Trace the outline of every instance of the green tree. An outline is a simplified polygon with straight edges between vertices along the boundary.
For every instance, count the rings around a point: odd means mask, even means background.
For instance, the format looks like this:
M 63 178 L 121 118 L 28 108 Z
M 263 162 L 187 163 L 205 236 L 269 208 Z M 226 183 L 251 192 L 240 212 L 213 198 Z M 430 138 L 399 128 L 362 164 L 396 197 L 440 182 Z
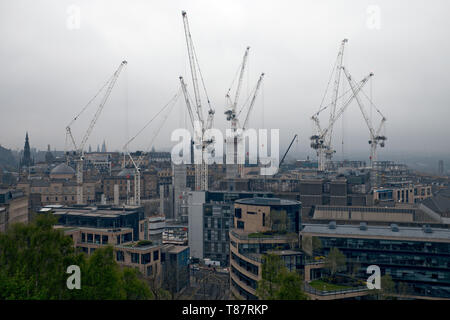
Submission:
M 346 263 L 346 258 L 344 254 L 337 248 L 333 247 L 330 251 L 328 255 L 325 260 L 325 268 L 329 270 L 331 274 L 332 277 L 334 277 L 338 271 L 345 269 Z
M 321 248 L 322 250 L 322 245 L 321 241 L 319 237 L 311 236 L 303 236 L 302 239 L 302 250 L 310 256 L 312 256 L 317 253 Z
M 305 300 L 309 297 L 300 289 L 303 287 L 303 279 L 298 273 L 294 272 L 288 272 L 282 275 L 281 280 L 279 291 L 277 293 L 277 299 L 282 300 Z
M 126 299 L 126 294 L 124 287 L 123 276 L 122 271 L 119 266 L 114 260 L 113 256 L 114 252 L 112 246 L 106 246 L 108 247 L 96 249 L 94 253 L 89 258 L 84 268 L 80 266 L 82 274 L 81 294 L 84 299 L 97 299 L 101 300 L 116 299 Z
M 395 292 L 395 284 L 392 278 L 389 274 L 385 274 L 385 275 L 381 277 L 381 285 L 380 294 L 382 299 L 389 299 Z
M 0 300 L 9 299 L 21 300 L 26 299 L 56 299 L 60 300 L 67 299 L 147 299 L 152 297 L 147 284 L 141 280 L 139 271 L 127 268 L 121 269 L 114 259 L 114 252 L 112 247 L 99 248 L 87 259 L 84 254 L 75 252 L 72 239 L 59 230 L 52 228 L 57 219 L 51 215 L 38 215 L 31 224 L 12 224 L 7 232 L 0 234 Z M 81 273 L 81 290 L 69 290 L 65 284 L 69 275 L 66 272 L 68 265 L 76 265 L 80 267 Z
M 303 300 L 308 297 L 302 291 L 303 282 L 301 277 L 295 272 L 289 272 L 284 264 L 282 259 L 277 254 L 268 254 L 263 257 L 262 270 L 262 279 L 258 281 L 257 294 L 260 299 L 269 300 Z
M 60 231 L 53 229 L 53 225 L 56 221 L 55 217 L 42 215 L 37 217 L 35 221 L 27 225 L 23 224 L 12 224 L 6 233 L 0 234 L 0 299 L 64 299 L 70 297 L 66 285 L 66 267 L 73 264 L 80 265 L 83 259 L 82 255 L 75 252 L 71 238 L 67 237 Z
M 152 299 L 153 295 L 150 290 L 148 285 L 141 279 L 142 275 L 135 269 L 128 268 L 124 268 L 123 273 L 124 288 L 127 301 L 128 300 L 145 300 Z
M 276 299 L 276 293 L 279 289 L 280 284 L 282 275 L 286 268 L 281 259 L 278 255 L 274 254 L 268 254 L 263 257 L 262 270 L 262 279 L 258 282 L 257 295 L 262 299 L 267 300 L 271 300 Z

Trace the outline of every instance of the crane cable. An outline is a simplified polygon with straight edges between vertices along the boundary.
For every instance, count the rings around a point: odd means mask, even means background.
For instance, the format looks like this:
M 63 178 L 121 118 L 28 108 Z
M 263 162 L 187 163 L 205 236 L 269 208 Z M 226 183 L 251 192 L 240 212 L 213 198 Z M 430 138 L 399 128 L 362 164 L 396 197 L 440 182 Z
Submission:
M 70 127 L 78 118 L 88 107 L 98 96 L 104 89 L 112 80 L 114 76 L 114 73 L 100 89 L 88 102 L 82 109 L 72 120 L 69 124 L 68 127 Z
M 162 109 L 161 109 L 145 124 L 143 128 L 138 131 L 128 142 L 126 145 L 126 147 L 143 131 L 154 121 L 156 117 L 160 114 L 170 105 L 177 100 L 180 95 L 181 91 L 181 87 L 180 90 L 164 105 Z

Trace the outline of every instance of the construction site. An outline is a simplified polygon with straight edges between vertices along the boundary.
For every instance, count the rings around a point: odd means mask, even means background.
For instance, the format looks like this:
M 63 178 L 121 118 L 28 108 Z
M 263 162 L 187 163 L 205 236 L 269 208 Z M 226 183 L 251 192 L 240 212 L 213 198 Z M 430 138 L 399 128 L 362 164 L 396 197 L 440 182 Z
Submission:
M 106 82 L 98 84 L 99 90 L 74 114 L 67 115 L 64 154 L 52 152 L 49 147 L 44 161 L 33 163 L 25 161 L 17 174 L 17 182 L 8 186 L 9 194 L 11 204 L 15 198 L 28 197 L 30 222 L 37 214 L 52 214 L 59 219 L 56 227 L 72 238 L 77 249 L 88 255 L 105 245 L 113 245 L 115 261 L 120 265 L 137 268 L 153 289 L 165 288 L 173 299 L 217 300 L 238 299 L 252 300 L 261 299 L 260 290 L 266 254 L 279 256 L 288 272 L 296 272 L 302 276 L 302 290 L 313 300 L 349 299 L 354 300 L 375 299 L 365 285 L 368 265 L 380 265 L 382 275 L 389 274 L 394 283 L 396 297 L 407 299 L 450 299 L 450 192 L 443 166 L 440 175 L 429 175 L 411 169 L 406 164 L 389 160 L 382 152 L 389 147 L 386 131 L 390 108 L 374 104 L 371 86 L 375 78 L 370 59 L 351 55 L 358 66 L 367 64 L 365 70 L 353 70 L 345 56 L 359 45 L 346 38 L 336 44 L 335 61 L 320 60 L 325 66 L 332 65 L 324 92 L 311 92 L 318 105 L 314 114 L 306 114 L 301 107 L 296 107 L 296 117 L 309 120 L 314 131 L 294 128 L 294 134 L 282 127 L 278 129 L 282 142 L 278 151 L 271 145 L 270 154 L 261 155 L 262 134 L 252 141 L 251 129 L 269 129 L 252 127 L 263 113 L 264 84 L 272 76 L 262 70 L 249 69 L 249 60 L 254 48 L 243 42 L 243 55 L 235 57 L 236 63 L 226 68 L 236 71 L 223 97 L 210 97 L 205 74 L 200 67 L 202 48 L 193 44 L 206 29 L 191 30 L 187 12 L 181 11 L 188 76 L 179 76 L 172 97 L 160 97 L 167 103 L 149 108 L 141 116 L 142 126 L 132 126 L 130 135 L 120 151 L 108 151 L 104 142 L 102 149 L 91 150 L 92 137 L 105 135 L 96 127 L 107 111 L 111 96 L 122 94 L 121 81 L 133 61 L 126 59 L 118 62 Z M 336 134 L 344 115 L 352 120 L 348 126 L 363 125 L 366 131 L 350 139 L 362 139 L 367 146 L 362 159 L 337 159 L 337 151 L 344 146 L 345 136 Z M 191 140 L 183 143 L 183 152 L 170 151 L 177 143 L 163 133 L 174 125 L 181 103 Z M 336 247 L 346 256 L 347 264 L 337 273 L 328 269 L 326 259 Z M 269 166 L 268 158 L 277 163 L 276 174 L 263 176 L 261 169 Z M 227 132 L 219 142 L 213 130 Z M 0 220 L 0 230 L 7 229 L 8 222 L 6 218 Z M 303 151 L 294 153 L 293 149 L 308 150 L 316 156 L 310 157 Z M 173 163 L 174 155 L 188 161 Z M 218 123 L 226 123 L 225 129 L 214 127 Z M 214 105 L 223 98 L 227 105 Z M 353 74 L 366 74 L 361 79 Z M 250 83 L 250 75 L 258 81 Z

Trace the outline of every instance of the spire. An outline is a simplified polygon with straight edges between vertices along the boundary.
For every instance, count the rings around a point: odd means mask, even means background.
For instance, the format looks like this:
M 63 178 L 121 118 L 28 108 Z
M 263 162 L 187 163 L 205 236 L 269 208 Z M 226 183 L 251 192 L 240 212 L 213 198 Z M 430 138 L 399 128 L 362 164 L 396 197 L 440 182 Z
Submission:
M 29 141 L 28 132 L 26 132 L 25 142 L 24 146 L 23 155 L 21 163 L 21 166 L 25 166 L 28 167 L 32 165 L 32 161 L 31 157 L 30 146 Z

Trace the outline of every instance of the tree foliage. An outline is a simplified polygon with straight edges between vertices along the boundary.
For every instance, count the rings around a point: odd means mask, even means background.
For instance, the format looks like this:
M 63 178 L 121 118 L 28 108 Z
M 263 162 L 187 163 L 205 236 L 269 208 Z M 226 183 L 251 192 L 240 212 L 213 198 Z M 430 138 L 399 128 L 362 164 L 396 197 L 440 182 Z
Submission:
M 258 286 L 256 291 L 259 298 L 265 300 L 305 300 L 307 297 L 302 290 L 303 281 L 300 275 L 295 272 L 289 272 L 284 264 L 282 259 L 276 254 L 268 254 L 263 257 L 262 270 L 262 279 L 258 282 Z
M 335 276 L 337 272 L 342 270 L 345 269 L 346 263 L 346 258 L 344 254 L 337 248 L 333 247 L 330 251 L 328 255 L 325 260 L 325 268 L 329 270 L 332 276 Z
M 0 234 L 0 299 L 44 299 L 48 300 L 55 299 L 59 300 L 68 299 L 150 299 L 152 295 L 147 285 L 141 279 L 137 270 L 126 268 L 121 268 L 114 260 L 114 251 L 112 247 L 99 248 L 89 257 L 77 252 L 74 248 L 72 239 L 64 235 L 62 231 L 52 228 L 57 219 L 49 215 L 39 215 L 31 224 L 13 224 L 6 233 Z M 66 283 L 67 279 L 70 275 L 66 273 L 67 267 L 74 264 L 81 268 L 81 290 L 68 290 Z

